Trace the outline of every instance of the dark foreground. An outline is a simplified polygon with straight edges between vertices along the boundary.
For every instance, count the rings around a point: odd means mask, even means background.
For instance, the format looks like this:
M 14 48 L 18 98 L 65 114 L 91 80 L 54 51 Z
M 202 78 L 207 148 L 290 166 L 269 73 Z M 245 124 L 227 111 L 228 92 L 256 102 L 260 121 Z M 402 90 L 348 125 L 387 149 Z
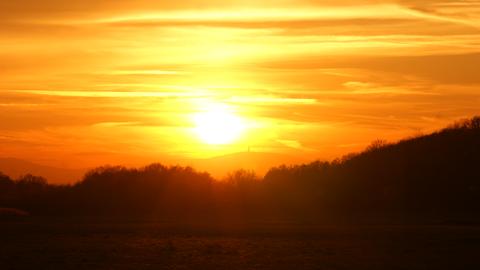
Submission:
M 480 269 L 480 227 L 476 226 L 411 225 L 405 226 L 343 226 L 298 225 L 283 223 L 259 223 L 209 226 L 203 225 L 181 225 L 168 223 L 47 221 L 24 220 L 12 222 L 0 222 L 0 270 L 15 269 L 356 269 Z

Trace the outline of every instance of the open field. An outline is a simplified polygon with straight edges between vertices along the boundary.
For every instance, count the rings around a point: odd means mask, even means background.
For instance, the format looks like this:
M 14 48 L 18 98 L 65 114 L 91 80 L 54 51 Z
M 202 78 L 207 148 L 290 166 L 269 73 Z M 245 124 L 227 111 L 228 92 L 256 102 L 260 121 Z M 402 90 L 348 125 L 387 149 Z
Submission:
M 211 225 L 182 225 L 170 223 L 42 221 L 27 220 L 19 222 L 0 222 L 0 268 L 4 270 L 11 269 L 480 269 L 480 226 L 339 226 L 299 225 L 284 223 L 263 223 Z

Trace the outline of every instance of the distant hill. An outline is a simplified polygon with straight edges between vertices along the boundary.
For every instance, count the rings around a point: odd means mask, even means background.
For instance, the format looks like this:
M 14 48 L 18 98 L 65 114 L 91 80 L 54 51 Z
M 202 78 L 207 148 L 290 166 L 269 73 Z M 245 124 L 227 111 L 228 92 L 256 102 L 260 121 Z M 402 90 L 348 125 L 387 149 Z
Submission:
M 296 157 L 285 154 L 275 153 L 253 152 L 241 152 L 204 159 L 185 160 L 178 163 L 192 167 L 202 171 L 206 171 L 210 173 L 215 177 L 220 179 L 232 172 L 239 169 L 243 169 L 251 171 L 255 171 L 258 175 L 263 176 L 270 168 L 284 164 L 298 164 L 308 162 L 309 160 Z M 69 169 L 43 165 L 21 159 L 11 158 L 0 158 L 0 172 L 1 172 L 13 178 L 17 178 L 26 174 L 31 174 L 41 176 L 47 179 L 51 184 L 61 184 L 72 183 L 80 181 L 88 169 Z
M 46 178 L 51 183 L 63 184 L 68 183 L 72 183 L 80 180 L 88 169 L 69 169 L 46 166 L 23 160 L 14 158 L 0 158 L 0 172 L 1 172 L 13 178 L 17 178 L 23 175 L 28 174 L 38 175 Z
M 298 164 L 307 162 L 311 160 L 295 157 L 287 154 L 259 152 L 239 152 L 207 159 L 199 159 L 187 162 L 188 165 L 199 170 L 210 172 L 214 176 L 217 178 L 221 178 L 234 171 L 240 169 L 251 171 L 253 171 L 262 177 L 270 168 L 284 164 Z

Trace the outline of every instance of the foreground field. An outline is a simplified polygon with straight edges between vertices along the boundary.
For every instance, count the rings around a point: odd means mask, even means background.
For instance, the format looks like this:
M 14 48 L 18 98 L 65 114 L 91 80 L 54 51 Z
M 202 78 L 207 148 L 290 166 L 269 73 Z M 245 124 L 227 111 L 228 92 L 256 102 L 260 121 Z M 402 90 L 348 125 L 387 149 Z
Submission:
M 299 225 L 284 223 L 270 223 L 228 224 L 212 226 L 202 225 L 182 225 L 169 223 L 42 221 L 27 220 L 14 222 L 0 222 L 0 269 L 202 269 L 402 269 L 480 269 L 480 227 L 468 226 L 336 226 Z

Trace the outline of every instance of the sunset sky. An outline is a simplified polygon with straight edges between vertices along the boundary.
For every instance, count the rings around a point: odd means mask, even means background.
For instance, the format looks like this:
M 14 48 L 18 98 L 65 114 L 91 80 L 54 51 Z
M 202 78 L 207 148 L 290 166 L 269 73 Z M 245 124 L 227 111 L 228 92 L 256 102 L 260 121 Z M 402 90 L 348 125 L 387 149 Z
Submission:
M 298 0 L 294 1 L 225 1 L 81 0 L 17 0 L 0 2 L 0 157 L 13 157 L 56 166 L 79 168 L 104 164 L 143 164 L 154 161 L 172 163 L 249 151 L 281 154 L 304 159 L 330 159 L 362 149 L 375 139 L 395 140 L 432 131 L 460 119 L 480 113 L 480 1 L 373 1 Z

